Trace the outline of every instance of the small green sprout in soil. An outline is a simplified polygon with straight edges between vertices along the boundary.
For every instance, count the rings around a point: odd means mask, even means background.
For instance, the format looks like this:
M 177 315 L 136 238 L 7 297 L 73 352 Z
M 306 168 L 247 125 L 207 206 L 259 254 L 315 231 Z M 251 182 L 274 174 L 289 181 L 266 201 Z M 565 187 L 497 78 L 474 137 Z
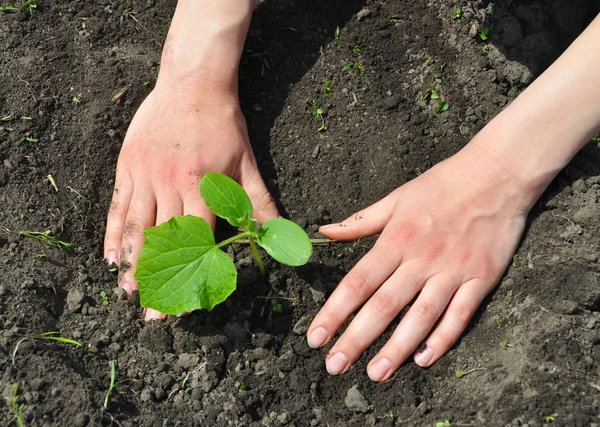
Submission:
M 327 130 L 327 128 L 325 124 L 325 121 L 323 116 L 324 112 L 321 108 L 313 104 L 314 108 L 312 112 L 313 116 L 321 121 L 321 126 L 316 130 L 319 132 L 323 132 Z
M 283 313 L 283 308 L 282 304 L 278 303 L 277 300 L 273 299 L 271 299 L 271 313 L 274 313 L 279 314 Z
M 81 343 L 75 340 L 67 338 L 61 337 L 62 333 L 59 331 L 51 331 L 49 332 L 41 333 L 36 335 L 28 336 L 20 339 L 17 343 L 13 351 L 12 356 L 12 364 L 15 365 L 15 357 L 17 353 L 19 347 L 21 343 L 27 340 L 38 340 L 48 342 L 58 342 L 72 345 L 77 347 L 81 347 Z
M 323 91 L 325 95 L 325 96 L 329 96 L 333 94 L 332 84 L 332 80 L 327 80 L 324 87 Z
M 442 421 L 436 422 L 435 427 L 447 427 L 451 426 L 451 424 L 449 420 L 444 420 L 446 421 Z
M 31 14 L 33 9 L 37 8 L 37 0 L 26 0 L 23 5 L 23 7 L 28 8 L 29 8 Z
M 337 26 L 334 33 L 335 38 L 338 39 L 340 35 L 340 28 L 341 27 Z
M 550 423 L 554 421 L 555 421 L 559 414 L 555 413 L 551 415 L 549 415 L 544 417 L 544 419 L 546 423 Z
M 338 113 L 336 117 L 336 118 L 337 121 L 341 121 L 342 119 L 342 114 L 340 113 Z
M 25 406 L 23 403 L 19 404 L 19 400 L 21 396 L 18 393 L 18 383 L 14 383 L 12 386 L 10 395 L 5 397 L 6 404 L 11 410 L 13 414 L 13 418 L 9 421 L 9 425 L 14 422 L 18 427 L 24 427 L 23 414 L 25 410 Z
M 505 319 L 506 318 L 498 318 L 494 321 L 496 321 L 496 324 L 499 329 L 502 325 Z
M 441 114 L 449 109 L 449 103 L 444 101 L 440 101 L 442 102 L 439 102 L 437 107 L 436 110 L 436 116 L 440 116 Z
M 260 105 L 256 104 L 252 107 L 252 109 L 253 111 L 260 112 L 262 111 L 262 107 Z
M 428 66 L 433 64 L 437 62 L 437 59 L 433 58 L 434 57 L 429 57 L 427 61 L 426 60 L 426 65 L 428 65 Z
M 355 55 L 359 55 L 361 51 L 361 50 L 359 45 L 355 45 L 352 50 Z
M 248 387 L 245 385 L 243 384 L 239 386 L 238 391 L 240 393 L 242 393 L 248 390 Z
M 350 63 L 346 65 L 343 68 L 344 71 L 350 70 L 354 71 L 354 73 L 358 75 L 366 72 L 366 70 L 363 66 L 358 63 Z
M 424 101 L 428 99 L 435 100 L 435 99 L 439 99 L 439 94 L 434 90 L 430 88 L 429 87 L 421 97 L 421 100 Z
M 81 104 L 81 102 L 82 102 L 80 98 L 76 96 L 72 96 L 74 97 L 72 99 L 73 103 L 77 104 Z
M 592 142 L 595 142 L 600 143 L 600 136 L 596 136 L 598 137 L 593 137 L 592 140 Z
M 482 41 L 486 41 L 488 39 L 489 29 L 488 27 L 483 27 L 480 29 L 479 36 Z
M 134 380 L 131 378 L 127 378 L 116 382 L 117 376 L 117 372 L 116 361 L 113 360 L 109 362 L 110 368 L 110 382 L 109 387 L 105 396 L 104 403 L 105 410 L 108 406 L 109 399 L 112 392 L 119 384 Z
M 507 296 L 509 297 L 513 297 L 514 295 L 513 290 L 508 290 L 507 292 Z
M 461 8 L 457 8 L 454 13 L 452 17 L 453 20 L 455 20 L 459 19 L 462 15 L 462 10 Z
M 307 263 L 312 254 L 312 244 L 308 236 L 300 226 L 284 218 L 273 218 L 262 224 L 252 217 L 253 211 L 252 204 L 247 193 L 236 181 L 220 173 L 209 172 L 199 181 L 200 193 L 209 209 L 217 216 L 227 220 L 232 226 L 241 228 L 241 233 L 219 243 L 215 242 L 211 227 L 204 219 L 189 215 L 176 217 L 158 226 L 144 230 L 146 240 L 142 249 L 135 278 L 139 285 L 141 305 L 146 308 L 151 308 L 166 314 L 177 314 L 202 309 L 210 310 L 227 298 L 236 288 L 237 272 L 233 261 L 221 248 L 242 239 L 248 239 L 252 253 L 262 274 L 266 272 L 256 245 L 260 246 L 272 257 L 281 263 L 297 267 Z
M 118 267 L 111 267 L 113 268 L 109 268 L 109 272 L 114 274 L 115 273 L 119 272 L 118 271 Z
M 483 56 L 487 56 L 488 50 L 487 46 L 483 45 L 485 46 L 481 46 L 481 48 Z
M 144 86 L 148 86 L 150 85 L 150 81 L 145 81 L 141 84 Z
M 400 16 L 398 15 L 394 15 L 390 16 L 390 22 L 395 24 L 396 23 L 400 20 Z
M 102 304 L 106 306 L 110 304 L 109 303 L 108 297 L 105 291 L 103 289 L 99 294 L 102 299 Z
M 391 71 L 392 73 L 396 73 L 399 74 L 403 71 L 399 68 L 395 67 L 393 67 Z
M 57 248 L 66 252 L 70 252 L 73 248 L 73 244 L 65 241 L 62 241 L 55 237 L 51 235 L 50 229 L 43 232 L 27 231 L 23 231 L 19 232 L 20 235 L 31 238 L 37 240 L 46 245 Z
M 502 346 L 503 350 L 507 350 L 507 349 L 510 345 L 508 340 L 506 339 L 505 339 L 502 344 Z
M 18 12 L 19 10 L 19 8 L 17 7 L 5 5 L 0 4 L 0 12 Z
M 27 136 L 27 137 L 22 138 L 16 142 L 16 145 L 20 145 L 24 143 L 25 142 L 30 142 L 34 143 L 39 142 L 39 139 L 31 136 Z

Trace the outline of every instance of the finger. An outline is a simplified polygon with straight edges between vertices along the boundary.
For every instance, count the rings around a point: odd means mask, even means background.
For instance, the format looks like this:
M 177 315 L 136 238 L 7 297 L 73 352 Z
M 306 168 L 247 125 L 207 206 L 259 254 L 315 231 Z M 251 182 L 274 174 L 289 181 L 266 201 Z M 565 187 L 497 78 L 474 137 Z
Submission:
M 153 320 L 165 320 L 168 316 L 161 313 L 160 312 L 150 308 L 147 308 L 145 311 L 144 317 L 146 321 Z
M 320 227 L 319 231 L 330 239 L 335 240 L 355 240 L 359 238 L 372 235 L 381 232 L 390 219 L 394 205 L 399 194 L 399 188 L 384 198 L 372 205 L 352 215 L 340 223 L 331 224 Z
M 134 191 L 124 227 L 122 249 L 121 247 L 119 274 L 119 284 L 126 292 L 129 296 L 133 290 L 138 289 L 137 284 L 134 279 L 138 258 L 144 242 L 144 229 L 153 226 L 156 220 L 156 202 L 155 195 L 151 186 L 147 184 L 137 186 Z
M 169 220 L 175 216 L 181 216 L 183 213 L 183 203 L 178 193 L 177 193 L 172 190 L 164 188 L 165 189 L 157 189 L 156 193 L 157 197 L 156 225 L 159 225 Z
M 390 251 L 385 239 L 380 238 L 373 247 L 344 278 L 319 312 L 311 324 L 307 333 L 307 339 L 310 346 L 314 348 L 321 347 L 329 341 L 350 315 L 354 311 L 368 299 L 401 263 L 401 254 L 396 251 Z
M 375 293 L 358 313 L 344 333 L 330 350 L 326 364 L 329 373 L 335 375 L 345 372 L 360 356 L 364 350 L 376 340 L 399 313 L 415 296 L 424 280 L 422 269 L 414 269 L 407 263 L 400 266 Z
M 268 220 L 279 216 L 278 209 L 259 172 L 254 159 L 248 159 L 242 166 L 242 170 L 239 178 L 239 182 L 248 194 L 253 206 L 253 216 L 259 223 L 263 223 Z
M 455 343 L 466 328 L 473 315 L 485 297 L 490 292 L 490 287 L 481 279 L 472 279 L 463 285 L 457 290 L 443 316 L 431 335 L 427 340 L 425 349 L 421 352 L 415 354 L 414 359 L 415 363 L 421 367 L 429 367 L 447 352 Z
M 116 174 L 115 185 L 111 202 L 107 218 L 107 222 L 104 243 L 104 255 L 106 262 L 110 265 L 119 263 L 119 256 L 121 248 L 124 226 L 133 191 L 133 185 L 129 171 L 118 169 Z
M 428 280 L 420 295 L 404 317 L 390 339 L 368 365 L 367 372 L 370 378 L 375 381 L 386 381 L 414 351 L 425 338 L 444 310 L 458 285 L 453 277 L 440 274 Z

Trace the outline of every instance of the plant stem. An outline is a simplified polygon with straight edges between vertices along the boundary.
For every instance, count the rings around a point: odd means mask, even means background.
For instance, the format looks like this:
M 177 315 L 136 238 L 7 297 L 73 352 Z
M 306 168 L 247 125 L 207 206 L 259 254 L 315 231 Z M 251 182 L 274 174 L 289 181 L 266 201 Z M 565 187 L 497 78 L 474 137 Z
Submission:
M 257 263 L 262 276 L 265 276 L 266 273 L 264 265 L 262 261 L 256 245 L 254 236 L 250 236 L 248 237 L 252 252 Z
M 230 244 L 240 239 L 245 238 L 249 238 L 253 235 L 252 234 L 251 232 L 244 232 L 223 241 L 217 244 L 216 245 L 217 249 Z

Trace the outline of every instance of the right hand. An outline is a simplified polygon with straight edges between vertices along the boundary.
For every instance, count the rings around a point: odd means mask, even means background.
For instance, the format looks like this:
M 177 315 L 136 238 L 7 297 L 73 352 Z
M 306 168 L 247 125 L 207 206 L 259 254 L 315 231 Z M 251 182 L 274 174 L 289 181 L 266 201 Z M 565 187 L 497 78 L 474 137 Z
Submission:
M 138 287 L 134 277 L 138 259 L 144 240 L 143 229 L 166 222 L 174 216 L 190 214 L 204 218 L 214 229 L 215 218 L 201 198 L 198 185 L 201 177 L 207 172 L 220 172 L 238 181 L 249 194 L 254 210 L 254 216 L 260 223 L 278 215 L 277 208 L 258 170 L 249 140 L 246 125 L 235 89 L 227 86 L 197 85 L 192 89 L 169 83 L 161 83 L 160 78 L 157 86 L 142 104 L 129 127 L 118 159 L 114 191 L 108 215 L 103 254 L 109 264 L 116 263 L 119 267 L 119 284 L 129 296 Z M 167 317 L 151 309 L 146 309 L 146 320 Z

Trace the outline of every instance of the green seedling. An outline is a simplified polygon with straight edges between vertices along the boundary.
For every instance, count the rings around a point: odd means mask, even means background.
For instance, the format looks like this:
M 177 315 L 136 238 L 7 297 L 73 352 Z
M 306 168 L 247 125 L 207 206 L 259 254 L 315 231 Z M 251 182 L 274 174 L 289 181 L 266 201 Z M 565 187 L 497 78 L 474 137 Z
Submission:
M 466 371 L 460 370 L 455 373 L 455 377 L 458 379 L 460 379 L 464 377 L 465 376 L 477 371 L 484 370 L 486 369 L 484 368 L 476 368 Z
M 440 101 L 442 102 L 439 102 L 437 107 L 436 110 L 436 116 L 440 116 L 441 114 L 449 109 L 449 103 L 444 101 Z
M 550 423 L 554 421 L 555 421 L 559 414 L 555 413 L 551 415 L 549 415 L 544 417 L 544 419 L 546 423 Z
M 399 68 L 395 67 L 393 67 L 391 71 L 392 73 L 396 73 L 399 74 L 403 71 Z
M 144 86 L 148 86 L 150 85 L 150 81 L 145 81 L 141 84 Z
M 16 142 L 16 145 L 20 145 L 24 143 L 25 142 L 32 142 L 34 143 L 39 142 L 39 139 L 35 138 L 31 136 L 27 136 L 27 137 L 22 138 Z
M 361 51 L 361 50 L 359 45 L 355 45 L 352 50 L 355 55 L 359 55 Z
M 400 20 L 400 16 L 398 15 L 394 15 L 390 16 L 390 22 L 395 24 L 396 23 Z
M 227 220 L 232 226 L 241 228 L 241 233 L 219 243 L 215 242 L 211 227 L 204 219 L 189 215 L 176 217 L 158 226 L 144 230 L 145 240 L 139 259 L 135 278 L 139 285 L 141 305 L 146 308 L 151 308 L 166 314 L 176 314 L 202 309 L 210 310 L 223 301 L 235 290 L 237 273 L 234 263 L 221 248 L 242 239 L 248 239 L 252 253 L 262 274 L 266 272 L 256 245 L 261 247 L 272 257 L 281 263 L 297 267 L 307 263 L 312 254 L 312 244 L 308 236 L 300 226 L 284 218 L 273 218 L 262 224 L 252 217 L 253 211 L 252 204 L 247 193 L 236 181 L 220 173 L 208 172 L 200 181 L 200 193 L 209 209 L 217 216 Z
M 337 26 L 334 33 L 335 39 L 338 39 L 340 35 L 340 28 L 341 27 Z
M 57 248 L 66 252 L 70 252 L 73 248 L 73 244 L 68 242 L 62 241 L 51 235 L 50 229 L 43 232 L 27 231 L 23 231 L 19 232 L 20 235 L 37 240 L 46 245 Z
M 342 114 L 340 113 L 339 112 L 336 116 L 336 120 L 339 121 L 343 120 L 342 119 Z
M 119 384 L 134 380 L 131 378 L 127 378 L 116 382 L 117 374 L 116 362 L 113 360 L 109 362 L 110 368 L 110 383 L 109 388 L 105 396 L 104 405 L 105 410 L 108 405 L 110 395 L 112 392 Z
M 29 8 L 31 14 L 32 12 L 32 10 L 37 8 L 37 0 L 26 0 L 23 5 L 23 7 L 28 8 Z
M 479 36 L 482 41 L 486 41 L 488 39 L 489 29 L 488 27 L 483 27 L 480 29 Z
M 442 421 L 436 422 L 435 427 L 447 427 L 451 426 L 451 424 L 449 420 L 444 420 L 446 421 Z
M 507 296 L 509 297 L 513 297 L 514 295 L 513 290 L 508 290 L 507 292 Z
M 329 96 L 333 94 L 332 84 L 332 80 L 327 80 L 324 87 L 323 91 L 325 95 L 325 96 Z
M 452 17 L 453 20 L 455 20 L 459 19 L 462 15 L 462 10 L 461 8 L 457 8 L 454 13 Z
M 114 274 L 115 273 L 119 272 L 118 271 L 118 267 L 111 267 L 113 268 L 109 268 L 109 272 Z
M 80 98 L 76 96 L 72 96 L 74 97 L 72 99 L 73 103 L 77 104 L 81 104 L 81 102 L 82 102 Z
M 505 319 L 506 318 L 498 318 L 495 320 L 498 328 L 500 328 L 502 325 Z
M 253 111 L 260 112 L 262 111 L 262 107 L 260 105 L 256 104 L 252 107 L 252 109 Z
M 321 126 L 316 130 L 319 132 L 323 132 L 327 130 L 327 128 L 325 124 L 325 121 L 323 116 L 324 112 L 322 109 L 315 105 L 316 104 L 314 100 L 312 100 L 312 104 L 309 104 L 314 106 L 312 113 L 314 117 L 320 119 L 321 123 Z
M 600 143 L 600 136 L 596 136 L 598 137 L 593 137 L 592 140 L 592 142 L 595 142 Z
M 11 420 L 9 421 L 9 425 L 14 422 L 18 427 L 24 427 L 23 414 L 25 409 L 25 405 L 23 403 L 19 404 L 19 400 L 21 396 L 18 393 L 18 383 L 14 383 L 11 389 L 11 394 L 5 397 L 6 405 L 12 410 L 13 416 Z
M 5 5 L 0 5 L 0 12 L 18 12 L 19 10 L 19 8 L 17 7 Z
M 482 47 L 481 45 L 481 49 L 483 56 L 487 56 L 488 50 L 487 46 L 483 45 Z
M 428 66 L 433 64 L 437 62 L 437 59 L 432 57 L 429 57 L 427 61 L 426 60 L 426 65 Z
M 59 331 L 51 331 L 47 332 L 22 338 L 18 341 L 13 351 L 12 356 L 12 364 L 15 365 L 15 357 L 17 353 L 19 347 L 21 343 L 27 340 L 38 340 L 48 342 L 58 342 L 75 346 L 81 347 L 81 343 L 72 339 L 65 338 L 61 336 L 63 334 Z
M 103 289 L 99 294 L 102 299 L 102 304 L 106 306 L 110 304 L 109 303 L 108 297 L 105 291 Z
M 283 308 L 282 304 L 278 303 L 277 300 L 273 299 L 271 299 L 271 312 L 274 313 L 279 314 L 283 313 Z
M 245 385 L 243 384 L 239 386 L 238 391 L 240 393 L 242 393 L 248 390 L 248 387 Z
M 354 71 L 354 73 L 358 75 L 366 72 L 366 69 L 358 63 L 350 63 L 346 65 L 343 68 L 344 71 L 350 70 Z
M 421 97 L 421 100 L 424 101 L 428 99 L 435 100 L 435 99 L 439 99 L 439 94 L 434 90 L 430 88 L 429 87 Z

